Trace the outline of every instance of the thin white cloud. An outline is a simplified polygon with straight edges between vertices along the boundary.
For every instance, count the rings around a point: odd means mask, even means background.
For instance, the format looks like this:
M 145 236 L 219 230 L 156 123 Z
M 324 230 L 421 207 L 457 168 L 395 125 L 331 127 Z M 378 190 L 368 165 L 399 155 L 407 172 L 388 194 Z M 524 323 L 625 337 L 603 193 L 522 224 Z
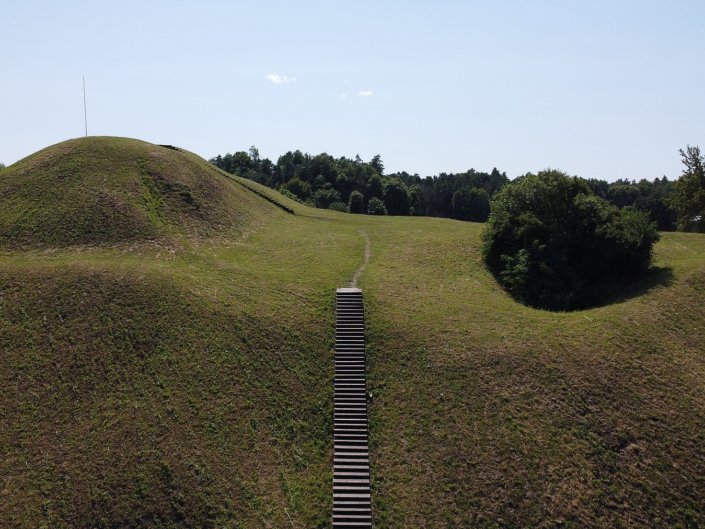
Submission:
M 289 77 L 284 75 L 278 74 L 273 74 L 271 73 L 264 76 L 264 78 L 274 84 L 280 85 L 283 84 L 291 84 L 296 82 L 296 77 Z
M 360 97 L 370 97 L 373 95 L 373 91 L 371 90 L 363 90 L 361 91 L 360 91 L 356 94 Z
M 340 96 L 340 98 L 344 99 L 348 97 L 348 94 L 346 93 L 341 93 Z

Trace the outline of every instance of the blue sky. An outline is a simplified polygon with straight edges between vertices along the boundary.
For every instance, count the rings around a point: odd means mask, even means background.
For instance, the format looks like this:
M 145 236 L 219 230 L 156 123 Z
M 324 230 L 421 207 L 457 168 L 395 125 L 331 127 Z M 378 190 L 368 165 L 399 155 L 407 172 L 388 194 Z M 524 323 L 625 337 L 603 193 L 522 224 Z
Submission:
M 182 146 L 205 157 L 258 147 L 262 156 L 273 158 L 291 149 L 369 159 L 379 152 L 388 171 L 405 170 L 422 175 L 497 167 L 512 177 L 551 166 L 579 176 L 607 179 L 677 177 L 681 171 L 678 149 L 688 144 L 705 146 L 705 1 L 447 1 L 329 2 L 132 2 L 4 2 L 0 7 L 0 162 L 11 163 L 47 145 L 83 134 L 81 75 L 87 76 L 89 134 L 125 136 Z

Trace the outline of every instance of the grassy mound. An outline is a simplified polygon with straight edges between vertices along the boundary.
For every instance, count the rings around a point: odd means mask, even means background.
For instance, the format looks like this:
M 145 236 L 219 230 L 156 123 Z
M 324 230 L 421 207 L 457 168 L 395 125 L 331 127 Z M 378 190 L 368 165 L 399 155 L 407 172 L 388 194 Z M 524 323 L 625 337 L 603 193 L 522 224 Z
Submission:
M 242 228 L 246 221 L 245 217 L 254 210 L 266 210 L 252 194 L 193 154 L 132 139 L 105 137 L 92 137 L 71 140 L 44 149 L 16 163 L 0 173 L 0 245 L 16 246 L 100 244 L 161 238 L 174 235 L 209 236 L 228 233 Z

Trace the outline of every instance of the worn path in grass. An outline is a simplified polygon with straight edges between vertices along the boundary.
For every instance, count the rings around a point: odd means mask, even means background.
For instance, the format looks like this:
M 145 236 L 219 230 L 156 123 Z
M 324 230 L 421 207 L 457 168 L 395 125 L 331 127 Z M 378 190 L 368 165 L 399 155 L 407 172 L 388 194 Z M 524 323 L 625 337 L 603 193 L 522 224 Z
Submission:
M 371 248 L 370 241 L 369 237 L 366 232 L 362 231 L 359 233 L 364 237 L 365 243 L 363 259 L 361 263 L 355 271 L 349 285 L 351 288 L 355 288 L 369 260 L 371 252 Z

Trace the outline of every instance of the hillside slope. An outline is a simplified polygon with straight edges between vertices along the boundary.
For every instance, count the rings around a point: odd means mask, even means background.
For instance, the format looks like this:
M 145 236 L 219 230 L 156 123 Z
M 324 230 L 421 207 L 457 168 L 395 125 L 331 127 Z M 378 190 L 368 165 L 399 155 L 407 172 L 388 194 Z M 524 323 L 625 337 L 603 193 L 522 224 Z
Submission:
M 128 138 L 91 137 L 71 140 L 49 147 L 10 166 L 0 174 L 0 246 L 22 246 L 100 244 L 162 238 L 173 235 L 216 236 L 242 230 L 248 221 L 247 214 L 259 209 L 258 214 L 272 207 L 258 208 L 259 200 L 221 172 L 193 154 Z
M 378 527 L 705 527 L 705 237 L 693 234 L 665 233 L 656 248 L 656 268 L 645 282 L 610 305 L 564 314 L 518 306 L 495 282 L 481 261 L 480 225 L 464 225 L 444 220 L 383 219 L 371 233 L 373 256 L 361 284 L 367 296 L 370 339 L 371 447 Z
M 356 231 L 337 224 L 326 227 L 288 215 L 275 218 L 231 244 L 196 240 L 172 250 L 116 248 L 19 251 L 0 253 L 0 387 L 0 473 L 2 480 L 0 515 L 4 527 L 286 527 L 293 518 L 298 527 L 326 527 L 331 485 L 330 453 L 332 437 L 332 363 L 328 361 L 334 328 L 333 291 L 354 271 L 362 244 Z
M 483 267 L 479 250 L 481 225 L 438 219 L 355 216 L 308 208 L 262 189 L 296 211 L 290 216 L 233 180 L 221 182 L 237 203 L 218 206 L 220 212 L 234 211 L 230 224 L 211 223 L 165 203 L 161 222 L 145 221 L 159 240 L 178 244 L 133 244 L 145 238 L 133 230 L 94 238 L 72 232 L 12 231 L 0 253 L 0 458 L 0 519 L 6 527 L 165 528 L 330 527 L 334 288 L 345 285 L 363 258 L 366 234 L 371 242 L 371 258 L 359 282 L 365 293 L 368 331 L 372 473 L 376 527 L 696 527 L 705 525 L 705 351 L 705 235 L 666 233 L 656 247 L 656 270 L 647 281 L 608 305 L 574 313 L 553 313 L 522 307 L 506 295 Z M 137 211 L 145 211 L 139 194 L 117 189 Z M 11 195 L 3 172 L 4 200 L 21 200 Z M 194 156 L 195 171 L 212 171 Z M 162 148 L 146 145 L 146 155 Z

